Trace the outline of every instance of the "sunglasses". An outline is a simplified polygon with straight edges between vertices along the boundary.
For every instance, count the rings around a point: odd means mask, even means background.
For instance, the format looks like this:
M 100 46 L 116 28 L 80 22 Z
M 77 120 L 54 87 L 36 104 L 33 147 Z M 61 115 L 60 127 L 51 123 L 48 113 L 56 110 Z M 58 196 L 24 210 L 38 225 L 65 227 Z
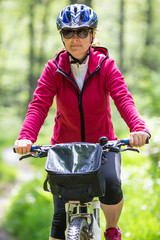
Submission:
M 89 32 L 93 32 L 92 31 L 91 29 L 85 29 L 81 28 L 83 29 L 73 30 L 68 29 L 70 30 L 62 30 L 61 33 L 62 33 L 64 38 L 66 39 L 70 39 L 73 38 L 74 34 L 75 34 L 80 38 L 85 39 L 83 38 L 87 38 Z

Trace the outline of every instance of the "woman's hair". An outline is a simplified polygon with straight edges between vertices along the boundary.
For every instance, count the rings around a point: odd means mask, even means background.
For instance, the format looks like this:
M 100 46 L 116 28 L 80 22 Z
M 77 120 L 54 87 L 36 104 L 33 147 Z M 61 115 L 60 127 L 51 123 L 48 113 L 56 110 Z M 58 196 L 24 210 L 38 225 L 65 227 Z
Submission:
M 64 47 L 60 49 L 59 48 L 55 55 L 55 57 L 62 51 L 66 50 L 66 48 Z

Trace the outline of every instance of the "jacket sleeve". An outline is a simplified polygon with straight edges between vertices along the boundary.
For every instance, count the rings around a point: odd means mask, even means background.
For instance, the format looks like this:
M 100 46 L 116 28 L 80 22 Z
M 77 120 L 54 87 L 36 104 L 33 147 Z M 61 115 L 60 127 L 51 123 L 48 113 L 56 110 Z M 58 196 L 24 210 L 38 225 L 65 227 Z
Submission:
M 26 139 L 30 140 L 34 143 L 37 139 L 38 134 L 42 125 L 43 125 L 44 121 L 47 116 L 49 109 L 53 103 L 53 99 L 56 94 L 57 90 L 56 89 L 56 82 L 53 76 L 54 76 L 53 63 L 50 61 L 45 67 L 45 68 L 39 80 L 38 81 L 38 85 L 34 93 L 34 96 L 32 101 L 29 105 L 27 114 L 25 119 L 18 139 Z
M 127 86 L 124 80 L 124 78 L 121 74 L 118 68 L 112 59 L 110 59 L 109 61 L 108 59 L 107 69 L 107 73 L 106 71 L 107 77 L 107 90 L 114 101 L 115 104 L 121 116 L 124 120 L 128 126 L 130 130 L 130 132 L 142 131 L 146 131 L 150 134 L 148 129 L 147 129 L 146 125 L 138 111 L 134 103 L 134 101 L 131 94 L 128 90 Z

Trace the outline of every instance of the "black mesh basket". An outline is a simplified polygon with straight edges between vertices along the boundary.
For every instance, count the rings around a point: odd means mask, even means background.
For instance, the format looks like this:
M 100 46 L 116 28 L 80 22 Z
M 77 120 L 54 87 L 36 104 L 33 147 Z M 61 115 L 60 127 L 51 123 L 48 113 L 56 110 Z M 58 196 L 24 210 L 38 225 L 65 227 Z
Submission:
M 71 200 L 79 200 L 80 202 L 84 202 L 91 201 L 95 197 L 103 196 L 105 193 L 105 182 L 101 171 L 102 165 L 102 149 L 99 144 L 83 143 L 70 143 L 68 144 L 59 144 L 55 145 L 49 150 L 45 168 L 48 173 L 47 179 L 44 184 L 44 189 L 48 191 L 47 183 L 48 181 L 50 186 L 50 190 L 53 194 L 58 195 L 66 201 Z

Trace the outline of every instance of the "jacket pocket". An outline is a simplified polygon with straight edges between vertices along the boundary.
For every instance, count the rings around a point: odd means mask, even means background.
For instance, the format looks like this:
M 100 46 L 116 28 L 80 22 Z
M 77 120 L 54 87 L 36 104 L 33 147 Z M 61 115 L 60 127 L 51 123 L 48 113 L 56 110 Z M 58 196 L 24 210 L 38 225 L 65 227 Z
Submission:
M 59 115 L 57 115 L 56 119 L 59 119 L 61 115 L 60 113 Z

